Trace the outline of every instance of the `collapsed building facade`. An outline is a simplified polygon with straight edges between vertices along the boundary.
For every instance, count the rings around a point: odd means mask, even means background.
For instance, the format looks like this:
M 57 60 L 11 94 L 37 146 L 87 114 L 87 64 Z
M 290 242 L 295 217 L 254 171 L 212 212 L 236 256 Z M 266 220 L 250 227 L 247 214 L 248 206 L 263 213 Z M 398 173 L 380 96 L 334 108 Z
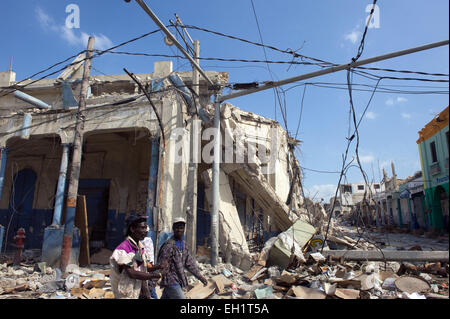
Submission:
M 172 73 L 172 62 L 155 62 L 153 73 L 136 74 L 150 95 L 157 115 L 139 87 L 126 75 L 91 76 L 89 80 L 89 92 L 86 109 L 82 115 L 84 123 L 82 157 L 78 194 L 85 196 L 87 221 L 74 229 L 73 251 L 79 251 L 81 238 L 80 227 L 86 226 L 88 245 L 91 253 L 101 248 L 112 250 L 125 238 L 125 220 L 131 214 L 148 215 L 151 234 L 160 243 L 171 234 L 172 220 L 176 217 L 187 218 L 186 239 L 193 252 L 199 246 L 206 246 L 210 243 L 211 163 L 205 162 L 202 157 L 193 165 L 190 152 L 196 139 L 201 154 L 209 153 L 212 144 L 204 134 L 207 129 L 212 127 L 213 107 L 210 101 L 213 92 L 201 79 L 197 106 L 189 88 L 192 84 L 192 73 Z M 78 97 L 80 93 L 80 65 L 66 70 L 59 78 L 42 80 L 32 84 L 30 80 L 22 82 L 23 87 L 18 94 L 9 94 L 0 98 L 0 143 L 2 160 L 0 186 L 0 221 L 4 252 L 13 248 L 13 237 L 20 227 L 26 231 L 25 249 L 39 249 L 50 264 L 58 264 L 59 237 L 52 238 L 54 251 L 49 253 L 46 238 L 52 229 L 64 228 L 65 214 L 64 197 L 67 191 L 68 170 L 78 111 Z M 262 248 L 266 240 L 286 230 L 298 219 L 315 224 L 302 196 L 300 168 L 292 150 L 299 141 L 291 139 L 277 122 L 224 103 L 221 107 L 222 161 L 220 168 L 219 247 L 223 260 L 243 269 L 251 267 L 250 244 Z M 228 73 L 208 71 L 208 76 L 218 86 L 224 86 L 228 80 Z M 10 87 L 16 83 L 14 72 L 1 72 L 1 88 Z M 243 155 L 244 161 L 225 160 L 230 156 Z M 254 145 L 258 145 L 265 152 L 256 152 Z M 29 104 L 32 98 L 38 99 L 39 103 Z M 275 138 L 277 142 L 276 150 L 272 145 Z M 227 141 L 234 146 L 226 149 Z M 264 160 L 265 155 L 271 157 L 271 161 Z M 81 213 L 77 210 L 76 222 Z M 237 144 L 243 146 L 242 154 Z

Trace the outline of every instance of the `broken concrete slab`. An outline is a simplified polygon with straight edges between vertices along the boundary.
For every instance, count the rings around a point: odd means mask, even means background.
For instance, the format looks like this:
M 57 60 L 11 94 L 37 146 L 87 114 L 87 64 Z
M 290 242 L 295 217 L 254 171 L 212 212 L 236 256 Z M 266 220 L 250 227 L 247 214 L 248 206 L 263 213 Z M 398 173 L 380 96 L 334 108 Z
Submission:
M 279 282 L 284 283 L 290 285 L 294 284 L 297 280 L 297 276 L 296 275 L 286 271 L 283 271 L 280 277 L 276 279 L 278 283 Z
M 263 266 L 259 265 L 255 265 L 243 276 L 249 280 L 251 280 L 252 277 L 256 275 L 255 274 L 263 268 Z
M 190 290 L 186 293 L 186 298 L 189 299 L 205 299 L 209 297 L 209 296 L 213 294 L 216 288 L 216 283 L 212 280 L 208 280 L 208 282 L 206 286 L 204 286 L 202 282 L 196 285 Z
M 225 163 L 220 166 L 228 175 L 232 176 L 235 181 L 246 191 L 264 211 L 272 212 L 273 219 L 278 229 L 283 231 L 292 225 L 292 221 L 289 219 L 290 211 L 288 207 L 278 196 L 262 173 L 258 170 L 245 163 L 239 164 L 227 164 Z
M 405 292 L 409 294 L 416 293 L 420 293 L 429 291 L 431 287 L 430 286 L 425 280 L 414 277 L 401 277 L 397 279 L 396 278 L 395 284 L 396 288 L 403 292 Z
M 218 275 L 214 277 L 211 280 L 215 282 L 217 289 L 217 291 L 219 294 L 223 292 L 225 287 L 224 281 L 222 281 L 226 279 L 223 275 Z
M 89 290 L 89 294 L 88 294 L 90 299 L 98 299 L 104 296 L 104 295 L 106 291 L 104 289 L 98 288 L 93 288 Z
M 289 264 L 292 253 L 291 252 L 292 247 L 294 247 L 294 255 L 302 261 L 306 262 L 302 252 L 303 248 L 310 240 L 316 231 L 313 226 L 301 220 L 297 220 L 290 228 L 277 236 L 277 239 L 270 250 L 268 262 L 268 266 L 277 265 L 286 268 Z
M 288 297 L 289 296 L 295 295 L 293 296 L 298 297 L 305 299 L 325 299 L 326 297 L 326 293 L 318 289 L 310 288 L 302 286 L 292 286 L 290 290 L 287 293 Z
M 317 253 L 312 253 L 311 252 L 310 257 L 312 257 L 314 261 L 318 263 L 323 262 L 327 259 L 319 252 L 315 252 Z
M 360 280 L 355 278 L 356 279 L 346 279 L 334 278 L 336 279 L 331 278 L 329 281 L 331 282 L 329 283 L 334 283 L 340 288 L 349 288 L 351 287 L 356 289 L 360 289 L 362 285 Z
M 267 270 L 267 268 L 263 267 L 265 268 L 260 269 L 254 276 L 250 278 L 250 281 L 254 281 L 264 276 L 264 274 Z
M 336 290 L 337 288 L 337 284 L 333 284 L 326 282 L 324 282 L 323 285 L 323 289 L 327 296 L 331 296 L 335 295 Z
M 70 292 L 71 295 L 76 297 L 80 299 L 83 293 L 89 294 L 89 290 L 84 288 L 76 287 L 75 287 L 71 289 Z
M 359 290 L 351 289 L 337 288 L 334 295 L 342 299 L 359 299 L 360 293 L 360 291 Z

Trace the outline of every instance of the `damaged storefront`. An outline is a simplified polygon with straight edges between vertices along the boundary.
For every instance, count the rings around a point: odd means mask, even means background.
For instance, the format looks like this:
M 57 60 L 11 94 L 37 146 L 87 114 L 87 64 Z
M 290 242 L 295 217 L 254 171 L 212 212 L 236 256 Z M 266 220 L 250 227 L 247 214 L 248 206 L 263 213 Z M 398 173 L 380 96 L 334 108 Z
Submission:
M 86 110 L 83 114 L 85 123 L 78 191 L 78 198 L 72 249 L 72 263 L 89 263 L 89 257 L 103 250 L 112 251 L 123 238 L 126 218 L 131 214 L 148 215 L 153 241 L 158 233 L 159 245 L 170 236 L 172 219 L 176 217 L 190 217 L 190 203 L 195 202 L 195 222 L 187 227 L 187 240 L 194 251 L 199 247 L 207 249 L 210 244 L 211 164 L 202 155 L 208 152 L 209 141 L 207 131 L 212 126 L 213 108 L 209 102 L 213 92 L 201 80 L 198 106 L 188 87 L 192 77 L 191 73 L 172 73 L 171 62 L 156 62 L 153 73 L 137 75 L 150 94 L 162 123 L 158 123 L 158 118 L 143 94 L 127 75 L 91 76 Z M 2 252 L 14 250 L 14 238 L 20 228 L 24 229 L 26 238 L 24 249 L 40 251 L 43 259 L 53 266 L 58 264 L 66 211 L 65 202 L 75 124 L 77 119 L 77 98 L 81 89 L 77 70 L 69 70 L 56 79 L 48 79 L 27 86 L 23 93 L 44 103 L 46 108 L 9 94 L 1 100 L 1 132 L 2 161 L 4 165 L 0 206 L 0 222 L 4 236 Z M 221 108 L 222 117 L 221 126 L 224 149 L 220 175 L 220 231 L 219 246 L 222 259 L 246 270 L 251 267 L 251 251 L 261 250 L 267 240 L 288 229 L 298 217 L 310 222 L 301 192 L 299 166 L 292 149 L 299 141 L 292 140 L 277 122 L 242 110 L 225 102 Z M 196 125 L 199 129 L 200 160 L 196 163 L 197 190 L 193 195 L 187 191 L 190 171 L 190 155 L 191 133 Z M 226 85 L 228 73 L 207 72 L 217 85 Z M 15 73 L 6 72 L 2 85 L 9 86 L 15 83 Z M 194 112 L 200 116 L 196 122 L 192 120 Z M 74 73 L 68 81 L 69 71 Z M 231 142 L 231 150 L 225 149 Z M 273 140 L 279 143 L 273 147 Z

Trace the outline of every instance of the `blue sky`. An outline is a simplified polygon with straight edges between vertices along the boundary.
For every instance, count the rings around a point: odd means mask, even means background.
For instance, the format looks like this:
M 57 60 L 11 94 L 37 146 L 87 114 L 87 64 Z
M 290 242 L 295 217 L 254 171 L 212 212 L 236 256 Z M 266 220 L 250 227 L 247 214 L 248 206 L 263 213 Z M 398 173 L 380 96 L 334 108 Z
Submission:
M 89 35 L 95 35 L 97 49 L 104 49 L 156 29 L 155 25 L 135 2 L 126 3 L 122 0 L 57 0 L 33 0 L 21 1 L 3 0 L 0 5 L 0 30 L 2 41 L 0 53 L 0 71 L 8 70 L 13 55 L 13 69 L 17 74 L 17 80 L 21 80 L 84 49 Z M 402 91 L 393 93 L 376 93 L 361 124 L 359 152 L 363 167 L 371 180 L 379 181 L 381 167 L 385 167 L 390 174 L 390 161 L 394 162 L 398 177 L 405 178 L 420 169 L 417 143 L 418 131 L 448 104 L 448 94 L 407 94 L 403 91 L 448 91 L 448 83 L 391 80 L 383 79 L 379 86 Z M 284 50 L 291 49 L 301 54 L 340 64 L 347 63 L 356 55 L 368 13 L 366 9 L 372 0 L 311 1 L 287 0 L 271 1 L 253 0 L 264 43 Z M 305 167 L 304 186 L 311 197 L 328 199 L 334 192 L 339 178 L 338 174 L 315 172 L 307 169 L 339 172 L 347 141 L 349 100 L 347 90 L 320 87 L 316 86 L 318 82 L 335 83 L 345 89 L 346 71 L 307 80 L 316 84 L 306 85 L 301 122 L 297 138 L 303 141 L 297 154 L 301 165 Z M 382 0 L 378 2 L 379 12 L 379 28 L 369 28 L 361 59 L 448 39 L 449 31 L 448 1 Z M 164 23 L 168 24 L 176 12 L 185 24 L 198 26 L 260 43 L 260 38 L 250 0 L 212 1 L 203 0 L 183 1 L 146 1 Z M 277 80 L 317 70 L 317 66 L 270 64 L 270 74 L 265 64 L 200 61 L 203 69 L 230 72 L 230 82 L 243 82 Z M 190 30 L 191 37 L 200 41 L 201 56 L 210 58 L 265 59 L 263 48 L 196 30 Z M 449 74 L 449 47 L 446 46 L 373 64 L 366 66 Z M 107 54 L 93 61 L 93 74 L 123 74 L 123 66 L 135 73 L 153 72 L 154 58 Z M 275 103 L 273 89 L 228 101 L 241 108 L 277 120 L 285 127 L 279 108 Z M 296 87 L 292 84 L 283 87 L 286 97 L 288 130 L 295 136 L 299 119 L 304 84 Z M 119 51 L 174 55 L 179 53 L 173 48 L 164 46 L 162 34 L 158 33 L 123 47 Z M 69 4 L 76 4 L 80 10 L 80 28 L 65 28 L 66 8 Z M 356 114 L 360 116 L 373 92 L 353 91 Z M 293 57 L 266 48 L 267 59 L 275 61 L 290 61 Z M 350 168 L 343 182 L 359 182 L 363 179 L 358 169 Z M 173 59 L 175 70 L 190 71 L 189 64 L 180 59 Z M 352 83 L 374 85 L 375 81 L 354 75 Z M 376 74 L 403 77 L 421 77 L 417 75 L 371 71 Z M 349 152 L 349 159 L 354 155 L 354 143 Z M 437 80 L 449 77 L 432 77 Z

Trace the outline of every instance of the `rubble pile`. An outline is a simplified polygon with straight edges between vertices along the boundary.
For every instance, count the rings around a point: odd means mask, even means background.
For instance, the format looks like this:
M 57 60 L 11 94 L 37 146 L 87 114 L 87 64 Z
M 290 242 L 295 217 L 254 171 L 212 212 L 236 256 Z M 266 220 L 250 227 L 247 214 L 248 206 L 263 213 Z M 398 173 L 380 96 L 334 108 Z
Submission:
M 328 233 L 325 241 L 322 228 L 319 224 L 312 225 L 299 218 L 292 226 L 278 235 L 267 240 L 261 250 L 251 255 L 250 267 L 245 269 L 236 266 L 224 256 L 218 258 L 218 263 L 215 267 L 210 264 L 210 250 L 206 245 L 197 247 L 196 257 L 200 271 L 209 282 L 206 286 L 188 272 L 188 285 L 185 296 L 189 299 L 449 299 L 449 288 L 448 237 L 446 241 L 408 234 L 386 233 L 377 237 L 378 233 L 371 233 L 369 242 L 344 225 L 335 225 L 333 234 Z M 96 262 L 88 269 L 69 264 L 63 277 L 59 269 L 50 267 L 44 262 L 40 262 L 36 253 L 25 251 L 21 265 L 14 266 L 13 258 L 0 259 L 0 299 L 104 299 L 115 298 L 111 289 L 107 259 L 111 252 L 105 251 L 97 253 Z M 161 289 L 157 285 L 156 292 L 161 297 Z M 391 256 L 381 260 L 381 256 Z M 224 264 L 222 257 L 228 261 Z M 403 259 L 400 255 L 409 257 Z
M 5 263 L 0 265 L 0 299 L 87 299 L 114 298 L 111 288 L 109 278 L 109 266 L 97 265 L 92 265 L 91 268 L 80 268 L 75 265 L 69 265 L 67 269 L 68 275 L 63 279 L 61 272 L 58 268 L 54 269 L 43 263 L 27 264 L 22 263 L 20 266 L 9 266 Z
M 192 275 L 188 276 L 188 286 L 187 298 L 198 299 L 371 299 L 449 299 L 449 265 L 442 263 L 372 262 L 353 262 L 342 259 L 325 258 L 320 252 L 305 254 L 306 262 L 296 267 L 284 268 L 276 265 L 266 266 L 255 264 L 249 271 L 245 272 L 229 263 L 220 263 L 213 267 L 206 261 L 198 262 L 199 268 L 209 282 L 206 287 Z M 0 263 L 0 299 L 105 299 L 114 298 L 109 281 L 109 266 L 93 265 L 89 268 L 79 268 L 75 265 L 69 265 L 67 277 L 62 278 L 60 270 L 49 267 L 44 263 L 37 263 L 33 265 L 8 266 Z M 157 293 L 161 297 L 161 291 L 158 286 Z
M 328 259 L 319 253 L 308 253 L 307 262 L 296 268 L 289 268 L 284 270 L 278 266 L 265 267 L 257 264 L 245 273 L 229 264 L 220 264 L 214 267 L 208 264 L 199 263 L 200 268 L 208 278 L 212 278 L 202 295 L 198 294 L 203 285 L 191 276 L 189 280 L 191 291 L 195 291 L 194 298 L 199 297 L 217 299 L 445 299 L 449 299 L 448 280 L 448 264 L 432 263 L 366 262 L 356 262 Z

